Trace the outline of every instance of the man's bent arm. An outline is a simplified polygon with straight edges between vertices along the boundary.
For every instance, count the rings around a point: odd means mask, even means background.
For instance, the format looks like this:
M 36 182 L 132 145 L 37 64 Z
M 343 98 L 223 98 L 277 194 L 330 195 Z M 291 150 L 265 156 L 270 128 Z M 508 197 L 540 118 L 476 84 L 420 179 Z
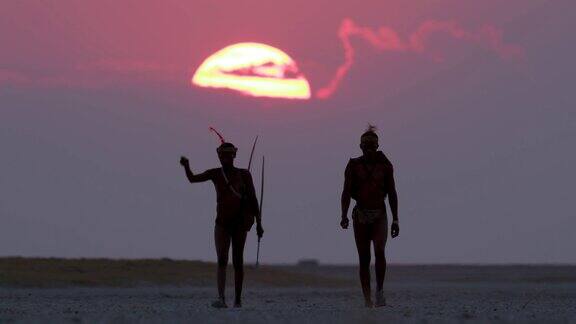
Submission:
M 186 176 L 190 183 L 196 183 L 211 180 L 211 174 L 207 171 L 197 175 L 194 175 L 189 166 L 187 164 L 185 167 L 184 165 Z

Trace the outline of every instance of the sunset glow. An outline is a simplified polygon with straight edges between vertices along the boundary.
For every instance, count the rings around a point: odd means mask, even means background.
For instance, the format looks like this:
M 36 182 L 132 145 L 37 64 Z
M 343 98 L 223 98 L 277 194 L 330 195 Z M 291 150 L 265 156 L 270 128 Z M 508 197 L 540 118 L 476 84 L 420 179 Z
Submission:
M 271 46 L 259 43 L 239 43 L 227 47 L 213 54 L 202 63 L 195 73 L 192 79 L 192 84 L 202 87 L 225 88 L 238 91 L 250 96 L 296 99 L 310 99 L 310 87 L 308 81 L 298 70 L 296 63 L 284 52 Z

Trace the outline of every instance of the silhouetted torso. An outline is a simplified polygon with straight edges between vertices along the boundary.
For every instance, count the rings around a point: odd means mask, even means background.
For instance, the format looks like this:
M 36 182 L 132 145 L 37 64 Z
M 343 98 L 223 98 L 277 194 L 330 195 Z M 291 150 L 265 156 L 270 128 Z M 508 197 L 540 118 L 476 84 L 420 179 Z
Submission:
M 255 199 L 251 176 L 248 170 L 235 168 L 226 171 L 226 176 L 230 184 L 238 194 L 245 197 L 244 203 L 241 197 L 235 194 L 226 182 L 221 168 L 215 168 L 207 171 L 215 187 L 217 196 L 217 212 L 216 223 L 222 226 L 231 228 L 236 227 L 242 224 L 242 216 L 239 212 L 241 208 L 246 208 L 254 212 L 257 211 L 257 203 Z
M 357 202 L 358 207 L 368 209 L 385 209 L 385 205 L 384 201 L 388 193 L 388 191 L 393 181 L 393 169 L 392 164 L 380 150 L 376 155 L 374 159 L 370 160 L 363 156 L 356 158 L 350 160 L 346 168 L 345 175 L 351 182 L 351 196 Z

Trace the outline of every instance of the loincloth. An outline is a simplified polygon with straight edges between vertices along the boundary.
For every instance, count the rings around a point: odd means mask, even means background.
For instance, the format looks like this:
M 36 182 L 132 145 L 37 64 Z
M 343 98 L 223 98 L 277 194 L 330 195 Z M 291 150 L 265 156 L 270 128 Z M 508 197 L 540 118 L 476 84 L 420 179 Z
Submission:
M 386 209 L 365 209 L 355 206 L 352 212 L 352 217 L 354 221 L 360 224 L 371 224 L 376 222 L 386 217 Z

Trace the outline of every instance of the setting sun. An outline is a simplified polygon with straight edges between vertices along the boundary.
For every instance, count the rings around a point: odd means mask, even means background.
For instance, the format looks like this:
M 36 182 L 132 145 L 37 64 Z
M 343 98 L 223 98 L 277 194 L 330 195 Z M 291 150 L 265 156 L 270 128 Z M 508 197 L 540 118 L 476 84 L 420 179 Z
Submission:
M 295 62 L 284 52 L 271 46 L 259 43 L 239 43 L 224 48 L 207 58 L 196 71 L 192 79 L 192 84 L 202 87 L 225 88 L 238 91 L 244 94 L 259 97 L 266 97 L 296 99 L 310 99 L 310 87 L 308 81 L 299 71 Z

